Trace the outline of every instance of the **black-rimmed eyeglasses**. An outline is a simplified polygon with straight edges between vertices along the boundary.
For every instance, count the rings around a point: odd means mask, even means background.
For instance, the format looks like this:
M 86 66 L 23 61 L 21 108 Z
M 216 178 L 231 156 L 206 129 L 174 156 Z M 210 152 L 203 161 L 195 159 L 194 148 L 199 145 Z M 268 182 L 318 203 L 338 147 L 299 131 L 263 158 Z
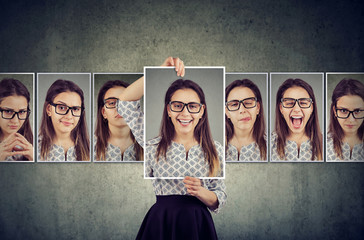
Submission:
M 111 98 L 104 99 L 104 106 L 109 109 L 116 108 L 117 104 L 119 100 L 118 98 L 110 97 Z
M 313 101 L 311 98 L 301 98 L 297 99 L 291 98 L 282 98 L 281 101 L 283 107 L 286 108 L 292 108 L 296 105 L 296 101 L 297 102 L 300 108 L 310 108 L 311 105 Z
M 49 104 L 55 107 L 55 112 L 60 115 L 64 115 L 68 114 L 69 110 L 71 110 L 72 115 L 76 117 L 80 117 L 82 113 L 83 109 L 84 111 L 83 107 L 79 106 L 76 106 L 70 107 L 64 104 L 59 104 L 51 103 Z
M 186 105 L 189 113 L 199 113 L 203 104 L 194 102 L 186 103 L 185 103 L 178 101 L 172 101 L 169 103 L 170 109 L 171 111 L 176 112 L 182 112 L 184 109 Z
M 236 111 L 240 109 L 241 104 L 247 109 L 248 109 L 256 107 L 257 102 L 257 98 L 256 97 L 252 97 L 250 98 L 246 98 L 242 100 L 232 100 L 227 102 L 226 105 L 226 106 L 229 111 Z
M 4 109 L 0 108 L 2 118 L 5 119 L 13 119 L 15 115 L 17 115 L 19 120 L 26 120 L 28 117 L 30 113 L 30 111 L 29 109 L 25 110 L 21 110 L 17 112 L 11 109 Z
M 347 119 L 352 113 L 352 116 L 356 119 L 363 119 L 364 117 L 364 110 L 358 109 L 352 110 L 354 111 L 350 111 L 347 109 L 335 109 L 336 111 L 336 115 L 337 117 L 343 119 Z

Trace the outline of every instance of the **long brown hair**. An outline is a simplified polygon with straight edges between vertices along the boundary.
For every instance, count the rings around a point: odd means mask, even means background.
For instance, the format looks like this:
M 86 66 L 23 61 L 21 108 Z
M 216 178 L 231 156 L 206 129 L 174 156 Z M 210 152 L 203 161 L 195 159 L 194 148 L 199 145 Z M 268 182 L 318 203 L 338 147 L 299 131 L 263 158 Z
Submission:
M 28 90 L 24 85 L 23 83 L 16 79 L 11 78 L 5 79 L 4 79 L 0 81 L 0 104 L 5 97 L 14 96 L 22 96 L 26 98 L 28 106 L 27 107 L 28 111 L 30 111 L 29 106 L 30 98 L 30 94 Z M 22 126 L 17 132 L 24 136 L 29 143 L 33 144 L 33 133 L 30 125 L 29 114 Z M 2 132 L 0 128 L 0 137 L 2 134 Z
M 333 109 L 336 108 L 336 105 L 339 98 L 346 95 L 356 95 L 360 97 L 364 100 L 364 84 L 358 80 L 352 79 L 343 79 L 338 83 L 333 92 L 332 97 L 330 111 L 330 117 L 329 132 L 333 138 L 334 150 L 337 156 L 341 159 L 343 159 L 342 149 L 341 147 L 343 143 L 343 139 L 345 135 L 343 130 L 338 121 Z M 359 128 L 357 132 L 357 136 L 364 142 L 364 121 Z
M 53 83 L 50 87 L 47 92 L 45 101 L 43 107 L 42 119 L 40 127 L 39 134 L 42 140 L 41 143 L 41 152 L 40 154 L 42 159 L 46 160 L 53 142 L 53 140 L 56 134 L 50 117 L 48 115 L 46 110 L 48 105 L 49 104 L 53 103 L 54 98 L 59 94 L 63 92 L 75 92 L 80 96 L 81 100 L 81 108 L 84 109 L 84 95 L 82 89 L 77 85 L 71 81 L 59 79 Z M 75 145 L 76 157 L 78 161 L 90 159 L 90 145 L 89 138 L 87 129 L 85 112 L 83 109 L 77 126 L 71 131 L 71 138 Z
M 108 122 L 104 120 L 102 113 L 102 109 L 104 106 L 104 99 L 106 92 L 110 89 L 114 87 L 120 86 L 126 88 L 130 84 L 120 80 L 112 80 L 107 82 L 103 85 L 99 91 L 97 103 L 98 107 L 97 112 L 97 122 L 96 127 L 95 134 L 97 138 L 96 149 L 96 160 L 106 160 L 105 158 L 106 154 L 105 151 L 107 147 L 109 136 L 110 138 L 110 130 L 108 126 Z M 136 140 L 132 132 L 130 131 L 131 138 L 134 143 L 134 150 L 136 154 L 136 161 L 143 161 L 143 149 Z
M 314 92 L 311 86 L 307 83 L 301 79 L 287 79 L 279 88 L 276 97 L 276 111 L 275 130 L 277 134 L 277 150 L 279 155 L 281 159 L 285 159 L 285 153 L 284 146 L 285 148 L 286 139 L 289 134 L 289 129 L 287 124 L 280 111 L 281 100 L 286 90 L 292 87 L 300 87 L 306 90 L 312 100 L 313 107 L 313 111 L 305 127 L 305 134 L 310 138 L 310 142 L 312 147 L 312 160 L 314 160 L 316 156 L 318 160 L 323 160 L 322 139 L 322 134 L 320 128 L 318 117 L 317 108 Z
M 172 96 L 177 90 L 182 89 L 191 89 L 196 92 L 200 99 L 201 104 L 205 105 L 205 109 L 204 113 L 202 117 L 196 126 L 194 130 L 194 137 L 199 143 L 203 150 L 205 155 L 205 159 L 209 165 L 209 177 L 214 177 L 218 175 L 220 171 L 220 165 L 218 155 L 211 133 L 208 120 L 207 108 L 204 93 L 200 86 L 193 81 L 189 80 L 178 79 L 171 84 L 166 93 L 164 103 L 164 107 L 162 119 L 160 130 L 160 135 L 161 139 L 159 144 L 157 148 L 157 152 L 156 156 L 158 161 L 161 155 L 166 158 L 166 154 L 167 150 L 171 143 L 175 135 L 175 131 L 174 126 L 171 120 L 168 115 L 167 108 Z
M 252 90 L 260 106 L 260 110 L 253 127 L 253 137 L 255 141 L 258 145 L 260 151 L 260 155 L 261 159 L 266 159 L 267 151 L 266 147 L 267 147 L 265 136 L 266 136 L 265 129 L 265 123 L 264 112 L 261 94 L 259 89 L 256 84 L 254 84 L 251 80 L 247 79 L 241 80 L 236 80 L 231 83 L 226 87 L 225 94 L 225 102 L 227 102 L 228 96 L 233 89 L 237 87 L 246 87 Z M 233 124 L 229 118 L 225 114 L 226 130 L 226 143 L 229 143 L 232 138 L 234 134 L 234 128 Z M 226 149 L 228 145 L 226 144 Z

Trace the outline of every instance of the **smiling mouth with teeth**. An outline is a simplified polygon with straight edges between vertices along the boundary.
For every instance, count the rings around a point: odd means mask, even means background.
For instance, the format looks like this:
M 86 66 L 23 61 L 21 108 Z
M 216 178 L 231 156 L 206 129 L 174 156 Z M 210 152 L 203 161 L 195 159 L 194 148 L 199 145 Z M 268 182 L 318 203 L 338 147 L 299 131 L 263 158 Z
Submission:
M 182 120 L 178 119 L 179 122 L 183 125 L 187 125 L 191 122 L 193 121 L 191 120 Z
M 300 128 L 303 120 L 303 116 L 291 116 L 291 121 L 294 128 Z

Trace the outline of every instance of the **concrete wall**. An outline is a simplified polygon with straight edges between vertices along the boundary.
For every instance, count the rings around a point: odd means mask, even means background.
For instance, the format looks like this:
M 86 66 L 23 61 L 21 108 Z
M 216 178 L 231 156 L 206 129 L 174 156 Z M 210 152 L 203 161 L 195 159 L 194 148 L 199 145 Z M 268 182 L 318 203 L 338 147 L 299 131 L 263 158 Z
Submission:
M 29 1 L 2 1 L 0 9 L 0 72 L 143 72 L 143 66 L 160 65 L 167 56 L 179 56 L 189 66 L 226 66 L 226 72 L 351 72 L 364 71 L 364 19 L 361 1 L 248 1 L 223 0 L 194 2 L 174 1 L 170 2 L 162 1 L 44 1 L 33 3 Z M 142 178 L 143 167 L 142 163 L 130 164 L 78 164 L 0 163 L 0 239 L 134 239 L 145 214 L 154 201 L 154 194 L 150 182 Z M 244 163 L 240 164 L 226 164 L 228 203 L 219 215 L 214 216 L 217 232 L 220 239 L 358 239 L 363 237 L 364 213 L 364 163 Z

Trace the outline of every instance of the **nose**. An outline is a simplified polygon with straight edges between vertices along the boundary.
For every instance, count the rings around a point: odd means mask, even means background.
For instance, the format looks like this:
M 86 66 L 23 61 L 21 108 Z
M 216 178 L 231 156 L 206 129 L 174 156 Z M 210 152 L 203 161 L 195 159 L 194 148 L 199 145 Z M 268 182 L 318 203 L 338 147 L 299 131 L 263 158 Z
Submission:
M 14 113 L 13 117 L 14 118 L 10 119 L 10 122 L 14 122 L 15 123 L 20 121 L 18 114 Z
M 72 115 L 72 110 L 70 109 L 68 109 L 66 114 L 64 116 L 68 118 L 70 118 L 74 115 Z
M 293 111 L 297 112 L 301 111 L 301 107 L 299 105 L 297 101 L 296 101 L 294 106 L 293 107 Z
M 242 113 L 246 111 L 246 109 L 242 102 L 238 103 L 240 104 L 239 112 Z
M 349 121 L 355 121 L 354 114 L 353 112 L 350 112 L 348 118 Z
M 185 104 L 181 113 L 184 114 L 182 115 L 189 114 L 188 110 L 188 106 L 186 105 Z

